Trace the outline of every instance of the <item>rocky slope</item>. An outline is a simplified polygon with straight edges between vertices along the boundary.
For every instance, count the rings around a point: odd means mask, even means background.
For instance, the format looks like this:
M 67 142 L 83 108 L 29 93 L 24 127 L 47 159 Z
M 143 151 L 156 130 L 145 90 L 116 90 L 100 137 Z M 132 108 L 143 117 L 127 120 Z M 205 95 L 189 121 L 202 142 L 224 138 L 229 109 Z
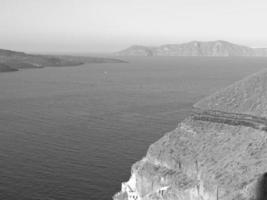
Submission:
M 62 66 L 75 66 L 80 65 L 86 63 L 117 63 L 124 62 L 124 61 L 117 59 L 108 58 L 94 57 L 71 56 L 60 56 L 44 55 L 26 54 L 26 53 L 7 50 L 0 49 L 0 72 L 7 71 L 12 71 L 25 68 L 41 68 L 47 66 L 61 67 Z
M 252 48 L 240 45 L 235 44 L 225 41 L 217 40 L 219 41 L 202 42 L 198 41 L 194 41 L 186 43 L 180 44 L 173 44 L 163 45 L 158 47 L 132 46 L 128 48 L 117 53 L 117 55 L 122 56 L 267 56 L 267 50 L 260 48 Z
M 198 102 L 194 106 L 192 115 L 179 124 L 177 128 L 150 146 L 146 155 L 142 160 L 135 163 L 132 167 L 130 180 L 122 184 L 122 190 L 113 197 L 114 200 L 150 200 L 154 199 L 173 200 L 267 200 L 267 127 L 267 70 L 250 76 Z

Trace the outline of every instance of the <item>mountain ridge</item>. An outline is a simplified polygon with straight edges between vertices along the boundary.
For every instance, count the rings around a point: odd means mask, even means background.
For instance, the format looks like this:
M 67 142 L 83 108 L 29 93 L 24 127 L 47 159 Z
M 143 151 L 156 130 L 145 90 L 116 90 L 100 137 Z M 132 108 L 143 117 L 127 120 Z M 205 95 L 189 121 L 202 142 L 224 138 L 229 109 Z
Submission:
M 252 48 L 244 45 L 240 45 L 232 43 L 227 41 L 221 40 L 217 40 L 215 41 L 206 41 L 208 42 L 200 41 L 191 41 L 186 43 L 176 44 L 169 44 L 161 45 L 157 47 L 151 47 L 139 45 L 133 45 L 128 48 L 115 53 L 115 55 L 120 56 L 225 56 L 223 57 L 232 56 L 267 56 L 267 49 L 263 48 Z

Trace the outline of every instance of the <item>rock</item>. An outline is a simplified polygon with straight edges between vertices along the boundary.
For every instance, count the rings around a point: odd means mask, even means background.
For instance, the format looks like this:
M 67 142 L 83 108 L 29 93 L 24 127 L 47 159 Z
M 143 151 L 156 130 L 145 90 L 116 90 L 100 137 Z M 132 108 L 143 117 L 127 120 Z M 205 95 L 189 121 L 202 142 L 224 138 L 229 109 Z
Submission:
M 115 55 L 124 56 L 221 56 L 225 57 L 232 56 L 267 56 L 267 49 L 257 48 L 257 49 L 231 43 L 226 41 L 218 40 L 219 41 L 202 42 L 198 41 L 194 41 L 186 43 L 180 44 L 172 44 L 162 45 L 158 47 L 153 47 L 139 46 L 135 45 L 128 48 L 117 53 Z
M 267 159 L 267 131 L 266 127 L 267 121 L 267 71 L 261 71 L 242 80 L 200 101 L 194 105 L 194 111 L 191 115 L 178 125 L 176 129 L 168 133 L 162 138 L 150 146 L 146 155 L 143 159 L 132 166 L 131 179 L 122 186 L 126 188 L 129 184 L 132 189 L 131 191 L 123 190 L 113 197 L 114 200 L 120 199 L 129 200 L 150 200 L 154 199 L 173 200 L 177 199 L 188 200 L 261 200 L 266 199 L 267 193 L 266 185 Z M 132 197 L 129 197 L 131 192 Z

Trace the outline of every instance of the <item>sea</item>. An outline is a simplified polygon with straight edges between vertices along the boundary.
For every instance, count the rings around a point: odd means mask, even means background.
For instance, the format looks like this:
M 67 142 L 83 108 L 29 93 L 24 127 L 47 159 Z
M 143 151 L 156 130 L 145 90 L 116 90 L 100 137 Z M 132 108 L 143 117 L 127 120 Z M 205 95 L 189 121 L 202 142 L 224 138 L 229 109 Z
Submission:
M 122 57 L 127 63 L 97 64 L 86 64 L 74 67 L 48 67 L 40 69 L 26 69 L 14 72 L 0 74 L 0 200 L 111 200 L 113 195 L 120 190 L 121 182 L 127 181 L 130 177 L 131 165 L 145 156 L 147 150 L 151 144 L 159 139 L 166 133 L 176 128 L 177 124 L 189 115 L 193 104 L 202 98 L 254 72 L 267 68 L 267 58 L 222 57 Z

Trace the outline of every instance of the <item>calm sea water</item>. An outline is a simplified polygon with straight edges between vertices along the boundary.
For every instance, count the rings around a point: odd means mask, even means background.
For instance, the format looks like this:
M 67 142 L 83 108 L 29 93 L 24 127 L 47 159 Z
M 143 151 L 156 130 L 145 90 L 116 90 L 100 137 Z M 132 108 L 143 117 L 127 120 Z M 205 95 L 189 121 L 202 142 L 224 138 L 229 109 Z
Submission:
M 251 73 L 267 67 L 267 59 L 259 58 L 193 58 L 154 57 L 150 58 L 123 58 L 130 62 L 126 64 L 90 64 L 77 67 L 35 69 L 23 70 L 13 73 L 0 73 L 0 200 L 88 200 L 94 199 L 101 200 L 110 199 L 114 193 L 120 190 L 120 183 L 127 180 L 130 175 L 130 168 L 133 163 L 143 157 L 149 145 L 158 139 L 165 133 L 175 128 L 178 122 L 188 115 L 192 104 L 204 96 L 237 80 Z

